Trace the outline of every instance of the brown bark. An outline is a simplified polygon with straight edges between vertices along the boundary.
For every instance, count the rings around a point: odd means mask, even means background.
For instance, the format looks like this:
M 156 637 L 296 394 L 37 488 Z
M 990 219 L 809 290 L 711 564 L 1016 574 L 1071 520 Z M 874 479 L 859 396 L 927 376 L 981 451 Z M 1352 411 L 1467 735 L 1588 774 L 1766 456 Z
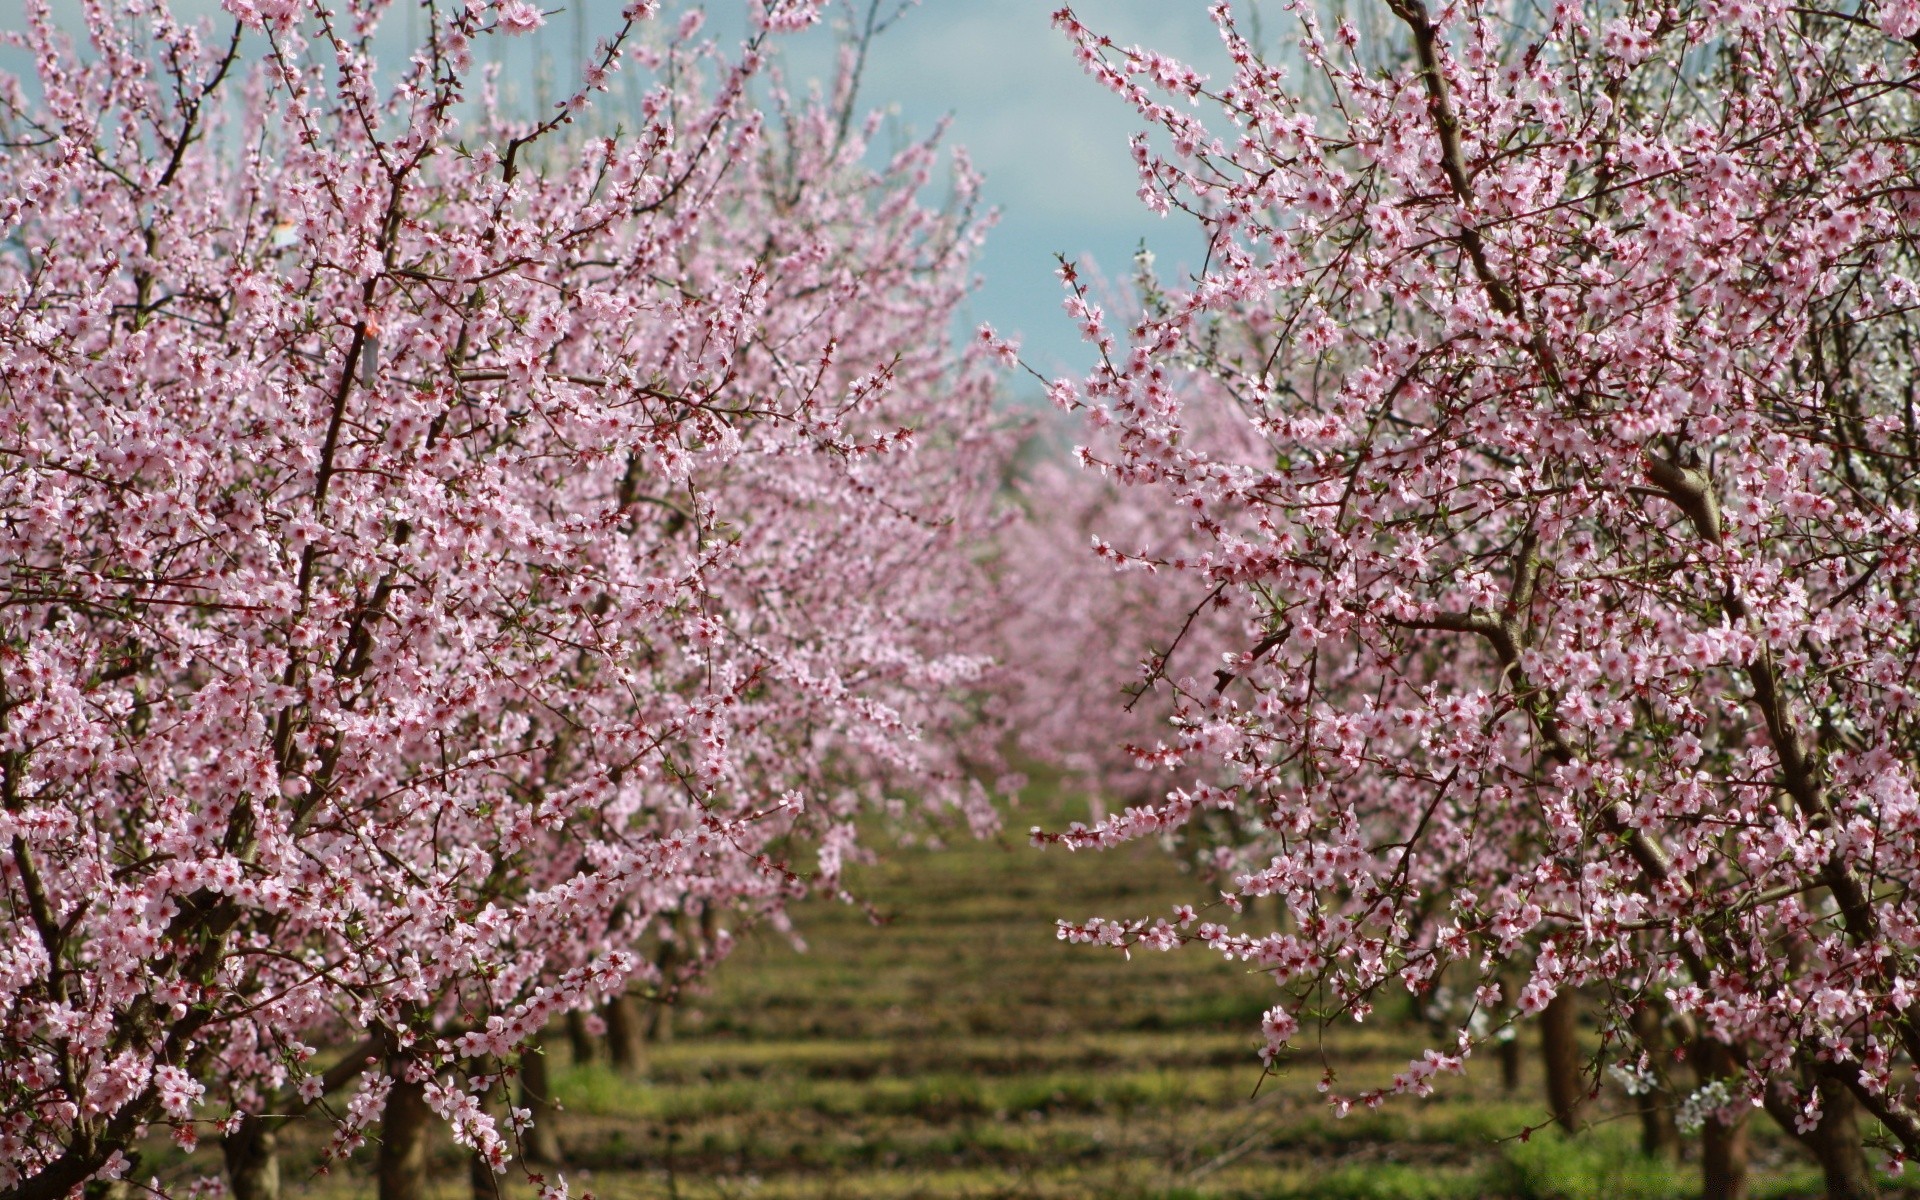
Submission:
M 1868 1200 L 1880 1194 L 1867 1160 L 1858 1121 L 1858 1105 L 1845 1086 L 1822 1079 L 1821 1085 L 1824 1109 L 1821 1124 L 1805 1140 L 1823 1169 L 1828 1200 Z
M 473 1200 L 501 1200 L 502 1193 L 497 1175 L 482 1157 L 476 1153 L 468 1155 L 470 1191 Z
M 235 1132 L 222 1136 L 221 1145 L 229 1190 L 234 1200 L 280 1200 L 281 1180 L 277 1133 L 250 1114 Z
M 1745 1200 L 1747 1193 L 1748 1146 L 1744 1117 L 1738 1117 L 1729 1125 L 1717 1120 L 1709 1120 L 1703 1128 L 1702 1171 L 1702 1200 Z
M 1548 1099 L 1553 1118 L 1569 1135 L 1578 1132 L 1579 1112 L 1586 1098 L 1586 1087 L 1582 1077 L 1583 1062 L 1578 1040 L 1578 1005 L 1575 993 L 1563 989 L 1547 1004 L 1540 1017 L 1541 1051 Z
M 1718 1119 L 1708 1119 L 1702 1131 L 1702 1200 L 1745 1200 L 1748 1184 L 1748 1143 L 1745 1116 L 1743 1112 L 1724 1122 Z M 1735 1065 L 1730 1049 L 1724 1044 L 1704 1038 L 1695 1044 L 1693 1059 L 1702 1084 L 1731 1075 Z
M 643 1070 L 646 1059 L 644 1028 L 637 1003 L 630 994 L 623 992 L 608 999 L 604 1012 L 607 1028 L 607 1040 L 612 1063 L 622 1073 L 637 1074 Z
M 599 1047 L 592 1035 L 588 1032 L 585 1014 L 577 1011 L 571 1011 L 566 1014 L 566 1028 L 573 1064 L 580 1065 L 591 1063 L 599 1057 Z
M 1517 1091 L 1521 1087 L 1523 1059 L 1520 1041 L 1517 1035 L 1500 1042 L 1498 1049 L 1503 1091 L 1510 1094 Z
M 472 1200 L 501 1200 L 502 1193 L 498 1175 L 483 1156 L 476 1152 L 468 1154 L 469 1183 Z M 494 1109 L 493 1102 L 501 1092 L 499 1078 L 501 1066 L 498 1060 L 486 1059 L 476 1064 L 479 1070 L 495 1077 L 495 1082 L 476 1098 L 483 1109 Z
M 674 1036 L 673 1005 L 663 1002 L 653 1005 L 647 1024 L 647 1040 L 656 1044 L 667 1044 L 672 1042 Z
M 668 940 L 661 944 L 655 959 L 655 964 L 662 982 L 661 994 L 652 1008 L 648 1021 L 647 1040 L 659 1044 L 671 1043 L 673 1036 L 672 979 L 680 957 L 681 949 L 679 940 Z
M 425 1100 L 423 1085 L 400 1078 L 401 1072 L 396 1068 L 394 1082 L 388 1095 L 382 1119 L 376 1168 L 378 1200 L 427 1200 L 429 1135 L 433 1115 Z
M 1858 1121 L 1859 1104 L 1843 1084 L 1823 1078 L 1819 1084 L 1822 1101 L 1822 1119 L 1815 1129 L 1802 1133 L 1796 1127 L 1797 1107 L 1769 1094 L 1766 1106 L 1770 1116 L 1805 1147 L 1821 1167 L 1827 1200 L 1872 1200 L 1880 1194 L 1867 1161 Z
M 528 1041 L 521 1051 L 519 1073 L 521 1105 L 531 1113 L 532 1125 L 523 1138 L 522 1152 L 528 1162 L 546 1165 L 559 1165 L 562 1161 L 562 1152 L 557 1133 L 558 1108 L 554 1102 L 548 1061 L 545 1051 L 545 1034 Z
M 1680 1141 L 1671 1099 L 1672 1092 L 1664 1069 L 1669 1050 L 1665 1027 L 1659 1008 L 1651 1004 L 1640 1004 L 1633 1011 L 1631 1022 L 1635 1036 L 1647 1056 L 1654 1078 L 1652 1089 L 1632 1099 L 1639 1107 L 1642 1152 L 1650 1157 L 1675 1158 L 1679 1153 Z

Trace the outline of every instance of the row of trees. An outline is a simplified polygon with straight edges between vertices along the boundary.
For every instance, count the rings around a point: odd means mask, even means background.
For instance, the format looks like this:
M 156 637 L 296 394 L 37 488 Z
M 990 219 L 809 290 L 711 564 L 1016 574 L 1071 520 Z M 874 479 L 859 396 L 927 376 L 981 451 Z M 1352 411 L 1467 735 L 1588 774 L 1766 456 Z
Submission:
M 1709 1195 L 1738 1194 L 1737 1127 L 1753 1106 L 1768 1109 L 1821 1160 L 1833 1197 L 1870 1193 L 1856 1111 L 1875 1117 L 1893 1163 L 1920 1150 L 1920 928 L 1915 753 L 1920 344 L 1919 12 L 1909 4 L 1383 2 L 1363 10 L 1292 4 L 1299 35 L 1284 56 L 1255 45 L 1228 2 L 1210 9 L 1234 69 L 1214 82 L 1151 49 L 1115 46 L 1064 8 L 1054 16 L 1090 74 L 1136 109 L 1148 129 L 1134 142 L 1146 204 L 1199 222 L 1209 245 L 1204 269 L 1175 285 L 1146 276 L 1115 318 L 1068 267 L 1069 301 L 1100 361 L 1087 377 L 1050 385 L 1058 404 L 1087 418 L 1083 459 L 1104 480 L 1109 536 L 1098 551 L 1123 570 L 1078 651 L 1120 629 L 1165 720 L 1127 765 L 1179 771 L 1179 786 L 1101 821 L 1039 838 L 1085 849 L 1212 824 L 1221 900 L 1170 915 L 1063 921 L 1063 938 L 1130 948 L 1199 944 L 1271 974 L 1282 997 L 1262 1022 L 1271 1056 L 1314 1021 L 1365 1017 L 1393 991 L 1459 996 L 1440 1042 L 1378 1090 L 1325 1085 L 1339 1110 L 1425 1093 L 1517 1022 L 1569 1029 L 1575 993 L 1597 1001 L 1606 1063 L 1639 1086 L 1678 1087 L 1708 1133 Z M 1236 915 L 1263 896 L 1285 904 L 1280 928 Z M 1674 1048 L 1689 1049 L 1694 1082 L 1677 1083 Z
M 1806 1141 L 1838 1197 L 1871 1191 L 1857 1113 L 1872 1115 L 1894 1160 L 1920 1150 L 1920 794 L 1915 787 L 1920 178 L 1920 11 L 1902 0 L 1821 6 L 1390 0 L 1352 13 L 1292 5 L 1300 35 L 1282 56 L 1211 7 L 1233 70 L 1221 81 L 1055 14 L 1090 73 L 1139 111 L 1142 197 L 1208 235 L 1203 269 L 1106 298 L 1063 270 L 1096 367 L 1047 391 L 1086 424 L 1077 463 L 1035 471 L 1019 522 L 997 509 L 1015 434 L 992 407 L 1005 342 L 948 340 L 979 231 L 964 163 L 947 209 L 925 208 L 932 144 L 878 163 L 854 100 L 858 44 L 836 90 L 802 101 L 761 80 L 771 39 L 819 18 L 812 3 L 761 3 L 737 53 L 701 41 L 699 14 L 630 3 L 561 105 L 535 122 L 504 113 L 474 47 L 544 19 L 520 0 L 425 5 L 426 37 L 401 66 L 374 61 L 383 3 L 228 0 L 226 25 L 182 25 L 159 3 L 88 7 L 86 46 L 69 47 L 39 3 L 24 35 L 37 75 L 5 86 L 0 412 L 0 1195 L 56 1198 L 130 1174 L 142 1138 L 220 1136 L 236 1194 L 270 1195 L 275 1124 L 325 1105 L 342 1156 L 379 1131 L 382 1191 L 417 1190 L 424 1133 L 437 1120 L 495 1170 L 519 1153 L 531 1111 L 500 1099 L 550 1023 L 725 956 L 724 920 L 770 918 L 809 889 L 837 894 L 860 814 L 914 799 L 988 829 L 1003 740 L 1066 763 L 1126 808 L 1038 840 L 1088 850 L 1150 836 L 1197 848 L 1218 889 L 1175 913 L 1063 921 L 1062 937 L 1126 948 L 1201 945 L 1272 974 L 1281 996 L 1261 1028 L 1273 1063 L 1305 1027 L 1412 993 L 1444 1033 L 1384 1089 L 1325 1088 L 1338 1110 L 1420 1094 L 1526 1022 L 1565 1049 L 1576 994 L 1596 1005 L 1604 1064 L 1705 1125 L 1713 1191 L 1737 1193 L 1739 1124 L 1757 1104 Z M 593 115 L 618 78 L 638 119 L 620 130 Z M 1581 1090 L 1558 1055 L 1556 1109 L 1569 1121 Z M 1101 673 L 1117 645 L 1133 676 L 1122 694 Z
M 772 38 L 818 19 L 815 4 L 759 4 L 752 39 L 731 52 L 701 39 L 699 15 L 631 2 L 558 107 L 527 121 L 505 111 L 477 46 L 538 28 L 542 12 L 518 0 L 425 5 L 423 41 L 398 62 L 376 60 L 385 1 L 228 0 L 223 21 L 178 22 L 164 3 L 89 5 L 77 47 L 37 1 L 21 36 L 37 74 L 0 88 L 8 172 L 0 202 L 0 986 L 0 1195 L 25 1200 L 148 1180 L 134 1160 L 142 1140 L 219 1138 L 236 1195 L 273 1194 L 275 1128 L 318 1105 L 333 1117 L 332 1159 L 377 1136 L 382 1195 L 419 1194 L 425 1134 L 439 1123 L 496 1172 L 518 1156 L 531 1112 L 500 1087 L 549 1023 L 640 987 L 673 984 L 726 954 L 729 922 L 767 918 L 807 891 L 838 892 L 862 812 L 914 803 L 989 828 L 998 739 L 977 715 L 996 585 L 980 564 L 1016 430 L 993 410 L 995 345 L 948 338 L 981 227 L 963 160 L 945 208 L 920 203 L 939 161 L 930 142 L 873 163 L 849 68 L 830 95 L 794 98 L 762 79 Z M 618 128 L 593 105 L 619 83 L 637 123 Z

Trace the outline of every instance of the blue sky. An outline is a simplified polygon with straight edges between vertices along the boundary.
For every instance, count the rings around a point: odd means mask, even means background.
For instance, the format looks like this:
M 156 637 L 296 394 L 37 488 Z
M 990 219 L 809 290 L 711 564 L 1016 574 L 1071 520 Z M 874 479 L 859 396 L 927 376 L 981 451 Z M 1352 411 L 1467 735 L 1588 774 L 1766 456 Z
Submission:
M 968 317 L 1020 335 L 1027 360 L 1049 375 L 1083 370 L 1089 358 L 1060 304 L 1054 252 L 1094 260 L 1110 273 L 1125 273 L 1142 239 L 1154 250 L 1163 275 L 1197 263 L 1201 246 L 1191 221 L 1153 217 L 1134 196 L 1138 184 L 1126 142 L 1138 124 L 1130 110 L 1084 75 L 1049 19 L 1059 0 L 920 0 L 872 48 L 861 96 L 866 105 L 890 109 L 903 130 L 927 132 L 943 117 L 952 116 L 951 142 L 965 145 L 985 177 L 985 199 L 1002 214 L 978 268 L 984 280 Z M 1203 0 L 1079 0 L 1073 6 L 1082 20 L 1123 44 L 1139 42 L 1183 58 L 1217 78 L 1226 65 Z M 614 26 L 623 0 L 544 0 L 549 25 L 533 38 L 503 41 L 509 82 L 537 92 L 540 61 L 556 69 Z M 834 33 L 824 28 L 782 41 L 789 75 L 798 81 L 828 75 L 834 64 Z M 705 0 L 712 32 L 733 39 L 744 29 L 745 0 Z M 398 51 L 416 10 L 411 0 L 396 0 L 381 37 Z M 184 17 L 218 13 L 219 0 L 172 0 L 175 13 Z M 20 27 L 21 0 L 0 0 L 0 29 Z M 76 25 L 80 0 L 50 0 L 57 16 Z M 864 14 L 867 0 L 835 0 L 842 22 L 855 7 Z M 3 54 L 0 67 L 19 70 L 19 55 Z M 666 0 L 668 13 L 687 7 L 690 0 Z
M 1138 183 L 1127 140 L 1139 125 L 1132 111 L 1081 72 L 1064 37 L 1050 26 L 1054 0 L 926 0 L 901 18 L 873 48 L 863 88 L 867 102 L 897 105 L 902 123 L 923 130 L 951 113 L 953 141 L 965 145 L 984 177 L 985 199 L 1001 213 L 980 265 L 983 281 L 973 316 L 1021 334 L 1027 359 L 1047 374 L 1082 368 L 1087 359 L 1076 330 L 1063 311 L 1054 255 L 1091 256 L 1110 272 L 1124 272 L 1143 237 L 1167 268 L 1197 258 L 1201 241 L 1189 221 L 1155 218 L 1134 196 Z M 1222 55 L 1202 0 L 1084 0 L 1075 7 L 1081 18 L 1123 44 L 1138 42 L 1217 67 Z
M 982 282 L 969 318 L 1021 336 L 1024 357 L 1045 374 L 1079 373 L 1089 362 L 1077 332 L 1062 310 L 1054 253 L 1092 259 L 1110 273 L 1125 273 L 1142 240 L 1154 251 L 1163 274 L 1197 264 L 1202 245 L 1190 220 L 1157 218 L 1140 204 L 1127 138 L 1140 126 L 1131 110 L 1085 75 L 1050 19 L 1060 0 L 923 0 L 903 14 L 872 47 L 861 91 L 865 105 L 892 110 L 903 129 L 925 133 L 944 117 L 952 117 L 950 141 L 965 146 L 985 178 L 984 199 L 1001 213 L 979 266 Z M 1072 6 L 1083 21 L 1123 45 L 1137 42 L 1179 56 L 1218 78 L 1226 64 L 1204 0 L 1079 0 Z M 573 10 L 555 13 L 541 34 L 558 58 L 571 55 L 581 25 L 604 30 L 619 0 L 577 1 Z M 796 81 L 832 73 L 834 34 L 826 29 L 784 41 L 783 58 Z M 738 35 L 740 0 L 708 0 L 713 32 Z M 838 0 L 842 24 L 851 9 L 864 13 L 867 0 Z

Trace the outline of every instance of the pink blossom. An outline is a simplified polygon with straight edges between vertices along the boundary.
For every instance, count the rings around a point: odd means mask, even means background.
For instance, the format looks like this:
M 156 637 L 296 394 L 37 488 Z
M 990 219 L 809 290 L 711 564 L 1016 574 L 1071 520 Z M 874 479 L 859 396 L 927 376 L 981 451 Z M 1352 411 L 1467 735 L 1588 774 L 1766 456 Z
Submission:
M 500 30 L 511 35 L 531 34 L 545 23 L 545 15 L 531 0 L 501 0 L 497 8 L 497 23 Z
M 117 3 L 88 6 L 77 49 L 31 9 L 31 115 L 63 138 L 11 146 L 0 200 L 18 256 L 0 256 L 6 295 L 29 298 L 0 314 L 0 378 L 13 396 L 0 487 L 0 758 L 9 774 L 0 932 L 0 1092 L 37 1097 L 0 1132 L 0 1172 L 58 1196 L 117 1169 L 145 1125 L 188 1141 L 210 1096 L 269 1125 L 325 1102 L 334 1159 L 361 1149 L 395 1085 L 420 1085 L 462 1142 L 499 1170 L 515 1147 L 476 1098 L 559 1013 L 588 1010 L 635 981 L 684 984 L 726 959 L 738 937 L 865 854 L 863 812 L 954 817 L 988 833 L 1003 724 L 985 711 L 1006 679 L 984 649 L 1003 587 L 980 550 L 1006 521 L 996 494 L 1021 431 L 995 410 L 998 352 L 952 336 L 980 227 L 916 199 L 942 160 L 930 141 L 871 165 L 867 126 L 829 100 L 758 102 L 762 50 L 669 44 L 632 135 L 586 138 L 567 123 L 632 46 L 619 21 L 582 69 L 583 89 L 531 125 L 480 101 L 476 40 L 533 30 L 544 17 L 526 1 L 442 5 L 403 65 L 376 73 L 363 57 L 372 23 L 308 22 L 292 0 L 233 0 L 229 10 L 273 39 L 192 39 Z M 319 1045 L 346 1055 L 324 1081 L 305 1068 Z M 781 28 L 813 20 L 812 6 L 780 4 L 768 15 Z M 245 131 L 196 124 L 229 111 Z M 675 946 L 671 982 L 653 960 Z
M 1032 699 L 1035 751 L 1125 802 L 1035 840 L 1080 850 L 1148 836 L 1174 846 L 1227 892 L 1193 936 L 1222 955 L 1270 963 L 1285 1013 L 1309 1004 L 1359 1020 L 1389 987 L 1424 996 L 1438 978 L 1475 1003 L 1450 1009 L 1444 1043 L 1374 1092 L 1329 1096 L 1337 1111 L 1423 1090 L 1478 1044 L 1570 995 L 1617 998 L 1600 1016 L 1609 1038 L 1636 1048 L 1630 996 L 1652 996 L 1733 1049 L 1746 1077 L 1701 1088 L 1696 1116 L 1794 1093 L 1791 1125 L 1827 1127 L 1833 1107 L 1797 1092 L 1809 1065 L 1884 1120 L 1903 1151 L 1920 1149 L 1909 964 L 1920 945 L 1910 663 L 1915 611 L 1913 434 L 1904 390 L 1916 316 L 1910 191 L 1892 186 L 1883 129 L 1900 126 L 1917 9 L 1891 0 L 1867 10 L 1889 40 L 1765 0 L 1697 0 L 1653 14 L 1561 4 L 1521 39 L 1494 3 L 1392 5 L 1407 55 L 1360 63 L 1329 48 L 1314 4 L 1290 9 L 1313 84 L 1296 86 L 1235 23 L 1242 4 L 1209 8 L 1233 71 L 1201 92 L 1171 59 L 1109 41 L 1063 6 L 1053 18 L 1084 68 L 1147 126 L 1129 140 L 1147 207 L 1193 216 L 1208 265 L 1179 293 L 1142 271 L 1131 291 L 1060 273 L 1092 365 L 1049 396 L 1077 421 L 1079 475 L 1034 473 L 1025 587 L 1037 600 L 1011 641 L 1054 664 Z M 1082 941 L 1128 948 L 1154 927 L 1125 916 L 1068 928 Z M 1255 895 L 1282 898 L 1292 927 L 1283 939 L 1236 910 Z

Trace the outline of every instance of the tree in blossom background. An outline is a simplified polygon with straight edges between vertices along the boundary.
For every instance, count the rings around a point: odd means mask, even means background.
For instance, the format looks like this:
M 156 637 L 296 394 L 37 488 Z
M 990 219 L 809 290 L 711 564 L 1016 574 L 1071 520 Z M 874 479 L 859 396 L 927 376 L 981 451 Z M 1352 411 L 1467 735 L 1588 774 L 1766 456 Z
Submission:
M 1604 1054 L 1628 1073 L 1652 1073 L 1641 1014 L 1693 1044 L 1705 1077 L 1687 1115 L 1728 1132 L 1756 1105 L 1790 1125 L 1825 1166 L 1831 1196 L 1869 1191 L 1855 1111 L 1873 1115 L 1896 1162 L 1920 1145 L 1912 1091 L 1912 543 L 1915 13 L 1896 3 L 1840 12 L 1743 6 L 1425 5 L 1349 14 L 1299 7 L 1297 55 L 1270 59 L 1244 37 L 1229 3 L 1211 9 L 1238 69 L 1212 82 L 1152 50 L 1111 44 L 1064 8 L 1055 16 L 1093 74 L 1166 139 L 1135 142 L 1146 203 L 1199 221 L 1210 237 L 1209 267 L 1148 305 L 1109 318 L 1073 290 L 1100 364 L 1053 395 L 1093 423 L 1085 459 L 1151 511 L 1184 511 L 1206 546 L 1124 553 L 1171 589 L 1230 602 L 1243 626 L 1237 654 L 1163 668 L 1175 708 L 1166 762 L 1210 771 L 1208 782 L 1056 840 L 1088 846 L 1175 829 L 1212 806 L 1258 817 L 1266 835 L 1244 850 L 1225 901 L 1198 918 L 1071 921 L 1062 936 L 1129 947 L 1199 943 L 1270 972 L 1286 998 L 1265 1020 L 1272 1054 L 1307 1022 L 1368 1015 L 1387 993 L 1447 987 L 1465 998 L 1457 1031 L 1381 1088 L 1347 1091 L 1331 1066 L 1323 1084 L 1335 1106 L 1374 1105 L 1463 1069 L 1494 1028 L 1529 1019 L 1575 988 L 1603 998 Z M 1298 928 L 1272 934 L 1232 916 L 1248 898 L 1282 896 Z
M 987 351 L 947 340 L 979 231 L 962 162 L 946 209 L 919 203 L 939 163 L 929 142 L 873 168 L 850 88 L 814 101 L 749 91 L 771 39 L 816 19 L 812 5 L 772 4 L 737 53 L 700 40 L 698 14 L 633 3 L 583 68 L 577 92 L 539 122 L 507 115 L 474 65 L 474 42 L 531 31 L 541 11 L 515 2 L 434 9 L 427 38 L 390 78 L 366 53 L 386 6 L 233 2 L 223 22 L 177 23 L 163 5 L 90 8 L 85 46 L 71 46 L 38 5 L 23 34 L 38 76 L 9 88 L 4 419 L 4 767 L 7 905 L 0 1185 L 8 1196 L 56 1196 L 131 1172 L 136 1143 L 164 1128 L 182 1145 L 221 1136 L 236 1191 L 271 1189 L 272 1127 L 310 1104 L 334 1106 L 334 1156 L 353 1153 L 378 1118 L 382 1193 L 418 1194 L 418 1137 L 439 1120 L 497 1171 L 513 1159 L 528 1113 L 488 1103 L 501 1074 L 550 1018 L 615 993 L 648 968 L 633 948 L 677 913 L 706 909 L 763 917 L 810 890 L 835 891 L 863 810 L 914 803 L 990 829 L 998 746 L 968 698 L 991 679 L 982 630 L 993 587 L 970 549 L 991 534 L 1014 422 L 995 414 Z M 643 128 L 575 134 L 619 71 L 642 93 Z

